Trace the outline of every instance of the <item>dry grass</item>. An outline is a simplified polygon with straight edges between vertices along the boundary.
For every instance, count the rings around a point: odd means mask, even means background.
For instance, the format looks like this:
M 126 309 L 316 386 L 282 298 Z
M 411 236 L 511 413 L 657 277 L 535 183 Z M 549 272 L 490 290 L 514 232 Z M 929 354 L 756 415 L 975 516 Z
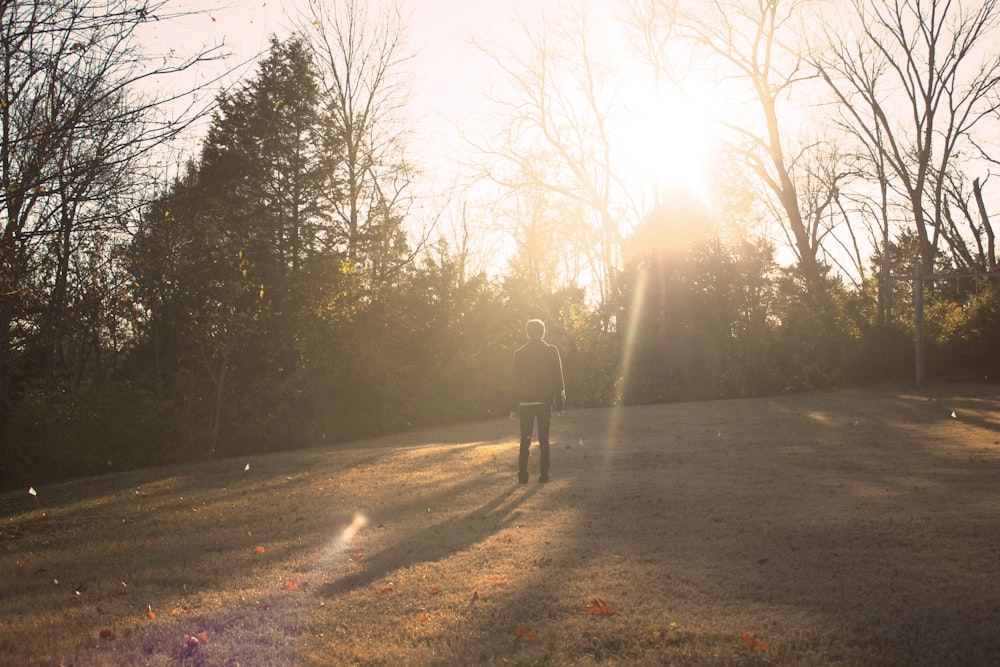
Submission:
M 93 479 L 0 497 L 0 665 L 921 665 L 988 665 L 1000 663 L 1000 443 L 1000 396 L 987 387 L 961 386 L 919 393 L 883 387 L 774 398 L 570 412 L 554 425 L 553 482 L 516 485 L 514 424 L 502 419 L 386 438 L 344 449 L 320 449 L 249 460 L 206 461 Z M 584 607 L 602 598 L 617 614 L 591 614 Z M 350 535 L 355 515 L 367 517 L 368 524 Z M 209 641 L 188 645 L 183 636 L 200 634 Z M 753 649 L 741 633 L 767 644 Z

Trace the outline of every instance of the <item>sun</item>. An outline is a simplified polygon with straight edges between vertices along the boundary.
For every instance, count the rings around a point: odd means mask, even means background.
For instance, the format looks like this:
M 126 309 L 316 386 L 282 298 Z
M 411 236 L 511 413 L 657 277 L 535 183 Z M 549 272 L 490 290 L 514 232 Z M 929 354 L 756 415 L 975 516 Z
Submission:
M 623 89 L 623 107 L 625 111 L 619 136 L 620 156 L 624 163 L 624 168 L 645 184 L 660 192 L 678 189 L 687 191 L 704 200 L 708 198 L 709 184 L 707 171 L 712 152 L 717 142 L 718 118 L 721 105 L 716 92 L 709 86 L 692 87 L 688 89 L 666 88 L 636 81 Z

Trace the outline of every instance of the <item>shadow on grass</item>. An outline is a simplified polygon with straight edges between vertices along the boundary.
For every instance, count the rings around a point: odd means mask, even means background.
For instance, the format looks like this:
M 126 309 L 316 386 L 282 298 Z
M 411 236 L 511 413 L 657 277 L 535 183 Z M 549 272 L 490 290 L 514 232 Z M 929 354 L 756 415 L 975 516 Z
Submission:
M 418 565 L 486 564 L 513 573 L 494 585 L 486 573 L 471 583 L 483 599 L 455 614 L 455 625 L 414 624 L 441 665 L 519 663 L 756 664 L 738 636 L 744 630 L 769 643 L 766 660 L 782 665 L 1000 665 L 1000 580 L 995 575 L 1000 567 L 1000 449 L 997 444 L 1000 403 L 995 393 L 887 391 L 883 388 L 766 399 L 571 412 L 557 425 L 552 484 L 521 487 L 510 481 L 516 442 L 490 447 L 510 426 L 497 421 L 448 431 L 434 447 L 431 433 L 380 441 L 376 450 L 327 450 L 254 458 L 249 472 L 237 461 L 182 466 L 41 489 L 38 497 L 5 497 L 0 505 L 0 625 L 27 629 L 24 619 L 36 614 L 33 633 L 48 623 L 52 637 L 78 631 L 81 645 L 92 646 L 101 627 L 146 626 L 158 633 L 135 641 L 138 653 L 179 640 L 178 627 L 160 621 L 172 605 L 203 603 L 200 612 L 180 618 L 223 635 L 210 650 L 233 652 L 250 645 L 242 664 L 296 664 L 289 643 L 317 611 L 307 596 L 283 591 L 284 578 L 323 580 L 308 591 L 326 603 L 389 605 L 384 596 L 351 594 Z M 331 542 L 359 509 L 373 518 L 363 559 L 349 565 L 347 548 L 327 570 L 319 565 Z M 371 631 L 384 642 L 397 641 L 400 657 L 415 644 L 410 636 L 384 626 Z M 582 607 L 593 597 L 605 598 L 620 614 L 593 618 Z M 32 646 L 7 645 L 24 664 L 45 662 Z M 522 623 L 538 631 L 537 644 L 515 637 Z M 162 612 L 154 625 L 141 617 L 149 604 Z M 402 620 L 412 598 L 394 600 Z M 157 650 L 157 655 L 179 656 L 183 649 Z
M 1000 565 L 1000 500 L 1000 451 L 995 440 L 1000 401 L 992 391 L 970 397 L 902 392 L 895 399 L 881 390 L 859 390 L 761 400 L 624 409 L 614 418 L 621 428 L 588 439 L 588 448 L 566 454 L 574 459 L 569 481 L 533 510 L 544 516 L 551 508 L 572 504 L 579 517 L 550 548 L 551 568 L 527 570 L 519 586 L 508 591 L 500 608 L 502 628 L 531 622 L 551 645 L 520 646 L 521 661 L 621 661 L 732 665 L 754 663 L 739 633 L 758 635 L 771 645 L 765 657 L 776 664 L 1000 665 L 1000 583 L 994 573 Z M 598 621 L 582 612 L 583 602 L 600 595 L 621 613 Z M 552 622 L 551 601 L 568 597 L 579 601 L 575 615 Z M 495 616 L 484 618 L 476 631 L 485 635 L 499 624 Z
M 371 585 L 395 571 L 418 564 L 442 560 L 467 549 L 509 526 L 517 515 L 517 509 L 538 492 L 538 484 L 527 487 L 514 484 L 495 497 L 469 512 L 433 524 L 421 530 L 410 532 L 400 541 L 365 558 L 363 570 L 346 575 L 319 587 L 319 595 L 330 597 L 342 595 L 356 589 Z

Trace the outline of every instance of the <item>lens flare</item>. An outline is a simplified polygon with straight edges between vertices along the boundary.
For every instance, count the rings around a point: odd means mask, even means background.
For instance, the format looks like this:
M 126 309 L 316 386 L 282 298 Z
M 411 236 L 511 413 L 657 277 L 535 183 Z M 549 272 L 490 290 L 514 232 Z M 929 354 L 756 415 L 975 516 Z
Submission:
M 361 529 L 367 526 L 368 522 L 367 516 L 360 512 L 356 512 L 351 523 L 342 531 L 340 542 L 342 546 L 346 548 Z
M 323 565 L 326 566 L 342 557 L 345 552 L 349 549 L 361 530 L 368 525 L 369 519 L 364 513 L 359 511 L 354 514 L 351 522 L 341 530 L 329 544 L 325 552 L 323 559 Z
M 608 458 L 612 456 L 618 436 L 622 412 L 625 408 L 625 400 L 629 393 L 632 380 L 632 367 L 635 347 L 638 334 L 638 324 L 642 321 L 645 302 L 645 296 L 649 279 L 648 272 L 639 270 L 638 272 L 630 309 L 622 323 L 625 327 L 619 371 L 619 384 L 615 401 L 608 423 L 608 430 L 606 436 L 607 445 L 604 451 L 605 462 L 602 466 L 605 476 L 610 468 Z
M 629 390 L 634 352 L 639 325 L 643 318 L 646 299 L 647 284 L 649 280 L 648 272 L 640 269 L 637 273 L 637 280 L 632 298 L 631 311 L 625 315 L 627 319 L 621 358 L 619 394 L 616 401 L 620 407 Z

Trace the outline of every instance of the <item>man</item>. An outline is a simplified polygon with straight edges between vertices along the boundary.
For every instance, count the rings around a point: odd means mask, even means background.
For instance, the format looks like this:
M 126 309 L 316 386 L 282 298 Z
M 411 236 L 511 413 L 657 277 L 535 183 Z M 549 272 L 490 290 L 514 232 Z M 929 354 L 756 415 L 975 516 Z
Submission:
M 547 482 L 549 478 L 550 448 L 549 437 L 552 409 L 560 416 L 565 407 L 565 393 L 561 359 L 558 349 L 544 341 L 545 325 L 541 320 L 533 319 L 526 322 L 525 331 L 529 342 L 515 351 L 513 360 L 512 394 L 514 409 L 511 413 L 511 420 L 520 417 L 520 445 L 518 465 L 520 484 L 526 484 L 529 478 L 527 466 L 531 439 L 535 422 L 537 422 L 540 451 L 540 482 Z

